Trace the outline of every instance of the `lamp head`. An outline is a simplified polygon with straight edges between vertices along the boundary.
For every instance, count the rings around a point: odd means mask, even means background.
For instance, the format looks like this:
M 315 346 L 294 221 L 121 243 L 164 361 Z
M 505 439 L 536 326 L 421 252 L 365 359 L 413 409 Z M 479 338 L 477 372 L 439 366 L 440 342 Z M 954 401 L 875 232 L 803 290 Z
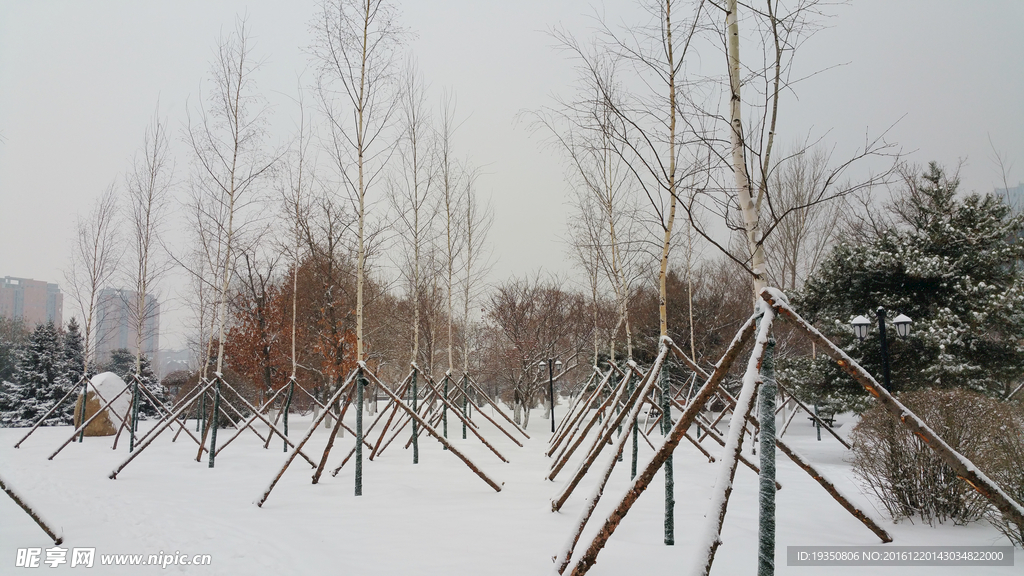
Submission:
M 913 321 L 909 317 L 903 314 L 900 314 L 891 321 L 895 325 L 897 333 L 901 338 L 905 338 L 909 335 L 910 327 Z
M 871 323 L 864 315 L 857 315 L 851 322 L 855 334 L 860 340 L 864 340 L 868 332 L 869 327 Z

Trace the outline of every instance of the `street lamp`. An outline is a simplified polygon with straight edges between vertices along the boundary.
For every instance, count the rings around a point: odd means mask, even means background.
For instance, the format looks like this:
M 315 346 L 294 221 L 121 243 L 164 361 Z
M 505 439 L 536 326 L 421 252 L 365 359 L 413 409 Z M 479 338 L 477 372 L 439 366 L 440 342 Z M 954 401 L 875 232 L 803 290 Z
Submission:
M 560 369 L 563 363 L 559 360 L 548 359 L 547 361 L 541 361 L 537 364 L 542 368 L 547 364 L 549 375 L 549 386 L 550 408 L 551 432 L 555 433 L 555 424 L 554 409 L 555 401 L 553 387 L 553 373 L 556 368 Z
M 883 372 L 884 386 L 887 391 L 893 392 L 890 380 L 890 370 L 888 354 L 888 346 L 886 338 L 886 311 L 883 307 L 879 307 L 876 312 L 880 338 L 880 346 L 883 363 Z M 856 335 L 862 342 L 867 334 L 871 322 L 864 315 L 859 315 L 850 322 Z M 904 314 L 900 314 L 891 321 L 896 327 L 897 334 L 902 338 L 906 338 L 909 334 L 912 320 Z

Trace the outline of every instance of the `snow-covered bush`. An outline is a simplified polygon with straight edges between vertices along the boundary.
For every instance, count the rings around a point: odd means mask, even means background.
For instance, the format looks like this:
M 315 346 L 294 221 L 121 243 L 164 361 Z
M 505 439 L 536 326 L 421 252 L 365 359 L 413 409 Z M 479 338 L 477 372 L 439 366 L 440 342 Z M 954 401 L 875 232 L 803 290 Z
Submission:
M 880 405 L 865 412 L 852 432 L 854 469 L 866 487 L 872 491 L 895 520 L 917 517 L 928 523 L 951 521 L 958 525 L 982 519 L 989 511 L 989 502 L 944 463 L 922 439 L 914 435 Z M 1023 488 L 1020 455 L 1024 453 L 1024 420 L 1015 406 L 963 389 L 941 390 L 935 389 L 901 394 L 900 401 L 920 417 L 950 446 L 971 460 L 1005 489 L 1013 494 L 1015 481 L 1018 499 Z M 994 511 L 993 519 L 1000 519 L 998 511 Z M 1015 528 L 1010 525 L 1004 532 Z

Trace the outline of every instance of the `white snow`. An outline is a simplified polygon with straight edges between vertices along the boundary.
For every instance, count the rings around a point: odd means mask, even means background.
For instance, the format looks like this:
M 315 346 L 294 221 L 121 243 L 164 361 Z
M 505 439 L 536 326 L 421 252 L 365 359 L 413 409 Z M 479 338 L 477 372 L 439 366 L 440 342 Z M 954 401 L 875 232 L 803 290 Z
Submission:
M 131 394 L 127 393 L 117 397 L 128 385 L 117 375 L 111 372 L 103 372 L 92 377 L 88 389 L 99 394 L 100 407 L 112 400 L 113 401 L 108 409 L 118 416 L 110 419 L 115 426 L 120 424 L 120 420 L 126 418 L 131 406 Z
M 554 557 L 573 529 L 600 474 L 590 473 L 559 514 L 550 512 L 550 501 L 559 485 L 542 479 L 551 461 L 545 457 L 549 422 L 540 420 L 528 430 L 532 437 L 520 449 L 485 420 L 480 422 L 482 433 L 510 458 L 510 464 L 497 463 L 480 441 L 451 433 L 450 442 L 476 461 L 490 461 L 487 472 L 505 485 L 498 494 L 431 438 L 421 438 L 421 464 L 412 465 L 410 452 L 397 443 L 364 468 L 364 497 L 353 497 L 353 467 L 351 461 L 335 479 L 326 473 L 318 485 L 311 485 L 309 464 L 297 458 L 262 509 L 253 504 L 284 459 L 279 440 L 266 451 L 254 434 L 246 432 L 218 456 L 215 470 L 195 461 L 196 445 L 182 434 L 174 444 L 166 432 L 112 481 L 105 476 L 128 455 L 124 441 L 114 453 L 109 438 L 92 438 L 68 446 L 58 459 L 47 461 L 46 456 L 72 432 L 70 427 L 41 428 L 18 449 L 11 448 L 25 429 L 0 429 L 0 473 L 65 536 L 64 547 L 96 547 L 97 556 L 117 553 L 156 554 L 163 553 L 212 554 L 211 566 L 152 568 L 96 566 L 84 574 L 308 575 L 322 572 L 357 575 L 517 576 L 552 573 Z M 589 573 L 594 576 L 675 572 L 692 561 L 715 475 L 715 467 L 685 442 L 676 451 L 676 546 L 662 545 L 663 481 L 660 474 L 623 521 Z M 817 570 L 785 566 L 786 545 L 879 545 L 877 537 L 848 514 L 809 477 L 787 459 L 779 458 L 778 479 L 786 487 L 778 493 L 777 574 L 812 575 Z M 713 575 L 750 574 L 756 569 L 757 477 L 747 469 L 738 470 Z M 858 506 L 884 516 L 860 490 L 843 458 L 847 451 L 831 437 L 816 442 L 813 425 L 793 423 L 785 439 L 830 477 Z M 884 526 L 895 537 L 894 545 L 1008 545 L 1007 540 L 988 524 L 927 526 L 903 523 Z M 53 546 L 44 533 L 6 495 L 0 495 L 0 574 L 37 573 L 14 568 L 17 548 Z M 829 568 L 835 575 L 951 576 L 965 573 L 963 568 L 908 567 L 880 568 Z M 630 483 L 628 466 L 617 466 L 594 517 L 604 518 Z M 1020 574 L 1024 551 L 1017 550 L 1017 566 L 980 568 L 970 573 L 985 576 Z M 315 458 L 322 452 L 329 430 L 317 430 L 304 450 Z M 338 439 L 327 467 L 331 470 L 350 449 L 352 438 Z M 601 524 L 593 520 L 579 541 L 583 547 Z M 294 430 L 305 430 L 312 417 L 294 415 Z M 42 565 L 41 573 L 68 573 L 68 564 L 52 569 Z M 641 442 L 641 463 L 654 453 Z M 722 449 L 709 443 L 707 449 L 718 456 Z M 142 422 L 143 432 L 155 422 Z

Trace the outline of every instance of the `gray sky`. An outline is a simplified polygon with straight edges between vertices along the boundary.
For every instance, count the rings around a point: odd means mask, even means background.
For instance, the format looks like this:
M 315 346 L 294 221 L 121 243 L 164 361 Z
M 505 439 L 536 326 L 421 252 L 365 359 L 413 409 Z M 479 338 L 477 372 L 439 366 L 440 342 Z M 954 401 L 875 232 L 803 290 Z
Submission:
M 76 214 L 87 210 L 97 195 L 113 181 L 120 181 L 158 103 L 178 139 L 187 101 L 195 103 L 219 34 L 232 28 L 236 15 L 247 13 L 256 41 L 255 55 L 266 60 L 257 81 L 275 109 L 270 125 L 277 140 L 284 141 L 294 126 L 296 85 L 311 82 L 306 52 L 315 1 L 256 2 L 1 1 L 0 9 L 0 274 L 62 282 Z M 809 133 L 841 152 L 898 122 L 889 133 L 914 162 L 936 160 L 950 167 L 963 160 L 962 189 L 988 191 L 999 183 L 988 139 L 1014 164 L 1010 186 L 1024 179 L 1024 2 L 861 1 L 829 10 L 835 14 L 797 57 L 797 71 L 804 74 L 838 65 L 800 84 L 796 99 L 784 102 L 779 138 L 786 143 Z M 410 42 L 435 99 L 445 87 L 457 93 L 459 115 L 466 119 L 455 139 L 459 152 L 484 169 L 479 189 L 491 197 L 496 215 L 491 237 L 495 255 L 494 280 L 538 270 L 568 271 L 564 238 L 568 196 L 559 161 L 515 115 L 551 103 L 551 94 L 566 93 L 574 74 L 544 31 L 560 23 L 583 37 L 587 32 L 592 1 L 511 1 L 404 2 L 401 21 L 416 34 Z M 179 323 L 168 316 L 161 342 L 174 347 L 184 342 Z M 185 179 L 189 159 L 180 143 L 174 145 L 177 179 Z M 622 2 L 615 2 L 624 21 L 638 16 Z M 67 300 L 65 318 L 76 313 Z

